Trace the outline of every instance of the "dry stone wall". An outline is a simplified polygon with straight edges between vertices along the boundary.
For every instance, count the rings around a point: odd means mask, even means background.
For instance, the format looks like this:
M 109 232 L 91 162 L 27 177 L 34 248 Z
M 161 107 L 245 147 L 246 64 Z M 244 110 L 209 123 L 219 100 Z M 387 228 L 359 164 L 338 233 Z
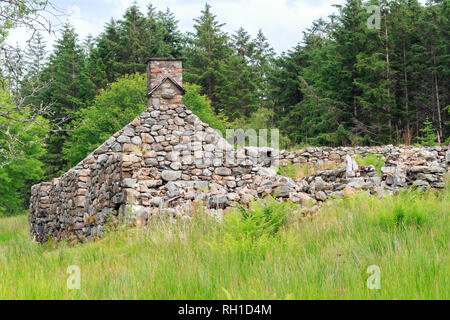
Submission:
M 427 186 L 437 188 L 444 188 L 444 174 L 450 160 L 450 150 L 446 147 L 425 147 L 397 146 L 390 145 L 386 146 L 366 147 L 340 147 L 336 148 L 326 147 L 313 147 L 292 152 L 280 151 L 279 164 L 282 166 L 290 165 L 312 164 L 319 167 L 334 163 L 332 164 L 347 163 L 346 157 L 353 157 L 358 156 L 362 158 L 372 154 L 382 157 L 385 161 L 385 165 L 382 169 L 382 178 L 386 183 L 387 186 L 402 187 L 413 184 L 420 186 Z
M 98 155 L 92 154 L 78 165 L 70 170 L 59 178 L 33 186 L 31 192 L 31 197 L 29 221 L 30 233 L 37 242 L 46 242 L 49 237 L 59 240 L 65 239 L 71 241 L 79 241 L 91 236 L 98 237 L 103 234 L 103 224 L 108 216 L 117 214 L 119 204 L 123 201 L 120 182 L 121 170 L 121 159 L 120 155 L 113 153 Z

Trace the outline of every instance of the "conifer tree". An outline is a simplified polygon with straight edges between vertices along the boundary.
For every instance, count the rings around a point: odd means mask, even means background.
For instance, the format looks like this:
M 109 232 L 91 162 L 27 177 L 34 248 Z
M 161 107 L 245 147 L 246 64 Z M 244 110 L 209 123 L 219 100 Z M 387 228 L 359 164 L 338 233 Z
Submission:
M 72 26 L 66 24 L 62 32 L 61 36 L 56 43 L 54 53 L 50 56 L 48 67 L 43 72 L 43 79 L 51 84 L 42 92 L 42 99 L 51 105 L 51 112 L 48 116 L 50 120 L 59 119 L 59 129 L 71 130 L 71 121 L 74 113 L 84 107 L 88 101 L 92 98 L 95 91 L 92 83 L 86 71 L 85 64 L 85 55 L 78 41 L 78 38 Z M 47 174 L 51 176 L 55 175 L 61 171 L 66 169 L 66 162 L 61 155 L 63 145 L 68 135 L 63 131 L 59 131 L 50 135 L 47 140 L 48 152 L 44 160 L 47 165 Z
M 203 94 L 205 94 L 211 99 L 212 105 L 217 114 L 223 107 L 216 93 L 218 86 L 220 76 L 220 71 L 223 67 L 224 61 L 232 55 L 228 36 L 220 29 L 224 26 L 216 20 L 216 16 L 212 13 L 210 5 L 206 4 L 204 9 L 201 12 L 201 16 L 193 21 L 197 22 L 194 26 L 195 32 L 189 35 L 188 42 L 184 51 L 185 58 L 186 56 L 184 77 L 187 82 L 198 84 L 203 88 Z

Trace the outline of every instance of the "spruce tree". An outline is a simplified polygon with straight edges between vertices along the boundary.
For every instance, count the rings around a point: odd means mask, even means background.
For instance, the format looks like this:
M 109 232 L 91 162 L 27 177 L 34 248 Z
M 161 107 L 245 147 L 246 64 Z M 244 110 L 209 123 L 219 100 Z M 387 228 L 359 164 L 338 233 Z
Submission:
M 49 57 L 49 63 L 43 75 L 44 81 L 51 83 L 43 92 L 42 98 L 47 104 L 51 106 L 51 113 L 46 116 L 51 120 L 57 122 L 56 131 L 49 136 L 47 142 L 48 152 L 44 159 L 48 175 L 53 176 L 65 170 L 67 162 L 61 156 L 63 144 L 67 138 L 65 131 L 71 130 L 71 122 L 74 113 L 84 107 L 87 101 L 91 100 L 94 92 L 93 87 L 85 68 L 85 55 L 78 41 L 77 35 L 72 26 L 66 24 L 62 32 L 61 37 L 57 40 L 53 54 Z
M 271 47 L 261 29 L 259 29 L 256 37 L 253 41 L 254 45 L 254 51 L 250 62 L 253 68 L 253 73 L 254 71 L 257 83 L 259 98 L 259 103 L 261 107 L 266 108 L 274 112 L 274 103 L 270 100 L 269 95 L 270 86 L 269 81 L 269 75 L 271 74 L 275 57 L 275 50 Z
M 219 85 L 220 72 L 223 68 L 224 61 L 232 55 L 232 49 L 230 48 L 229 39 L 226 33 L 221 30 L 224 24 L 219 23 L 216 19 L 216 17 L 211 11 L 210 5 L 206 4 L 204 9 L 201 12 L 201 16 L 193 21 L 197 22 L 194 26 L 195 32 L 188 35 L 188 42 L 184 51 L 184 55 L 186 59 L 184 76 L 186 81 L 192 83 L 200 85 L 203 89 L 202 93 L 207 95 L 211 99 L 212 105 L 217 114 L 223 107 L 220 102 L 220 100 L 216 93 Z

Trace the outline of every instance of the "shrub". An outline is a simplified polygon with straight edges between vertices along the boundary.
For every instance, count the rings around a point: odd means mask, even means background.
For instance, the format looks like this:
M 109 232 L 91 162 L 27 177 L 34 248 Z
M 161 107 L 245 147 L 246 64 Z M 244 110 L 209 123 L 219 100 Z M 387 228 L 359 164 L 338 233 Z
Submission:
M 283 175 L 294 179 L 295 177 L 296 179 L 296 167 L 293 165 L 291 164 L 286 165 L 288 166 L 280 166 L 277 171 L 278 176 L 279 175 Z
M 41 141 L 47 133 L 47 123 L 42 117 L 38 117 L 32 120 L 32 111 L 28 108 L 19 109 L 13 102 L 12 96 L 9 91 L 0 88 L 0 104 L 7 117 L 0 116 L 0 216 L 17 214 L 23 211 L 28 205 L 28 200 L 30 196 L 30 186 L 40 181 L 44 177 L 43 165 L 40 159 L 45 152 L 45 147 Z
M 63 151 L 64 154 L 72 166 L 75 165 L 104 142 L 113 134 L 121 129 L 146 109 L 146 90 L 147 92 L 146 75 L 137 73 L 133 75 L 126 75 L 110 85 L 107 89 L 101 90 L 94 100 L 93 105 L 85 109 L 78 111 L 75 117 L 75 129 L 69 133 L 70 139 L 65 143 Z

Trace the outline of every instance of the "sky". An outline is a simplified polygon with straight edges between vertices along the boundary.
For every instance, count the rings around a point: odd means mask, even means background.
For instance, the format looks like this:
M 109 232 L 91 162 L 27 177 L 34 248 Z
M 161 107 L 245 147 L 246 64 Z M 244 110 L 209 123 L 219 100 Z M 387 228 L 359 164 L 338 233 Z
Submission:
M 326 17 L 337 10 L 332 4 L 342 4 L 346 0 L 211 0 L 207 1 L 199 0 L 135 0 L 144 13 L 148 3 L 152 3 L 157 10 L 165 11 L 167 7 L 172 11 L 179 22 L 180 32 L 193 31 L 194 19 L 198 17 L 206 2 L 212 6 L 212 11 L 217 17 L 218 21 L 226 24 L 223 28 L 227 33 L 232 33 L 240 27 L 244 27 L 253 37 L 261 29 L 277 53 L 289 50 L 302 40 L 302 32 L 311 26 L 313 21 L 321 17 Z M 60 19 L 60 24 L 67 22 L 72 24 L 81 39 L 85 39 L 89 34 L 96 36 L 103 31 L 105 24 L 113 18 L 118 20 L 134 0 L 54 0 L 52 2 L 67 14 Z M 9 34 L 8 43 L 23 45 L 28 38 L 25 30 L 17 29 Z M 44 35 L 49 49 L 54 43 L 56 36 Z

